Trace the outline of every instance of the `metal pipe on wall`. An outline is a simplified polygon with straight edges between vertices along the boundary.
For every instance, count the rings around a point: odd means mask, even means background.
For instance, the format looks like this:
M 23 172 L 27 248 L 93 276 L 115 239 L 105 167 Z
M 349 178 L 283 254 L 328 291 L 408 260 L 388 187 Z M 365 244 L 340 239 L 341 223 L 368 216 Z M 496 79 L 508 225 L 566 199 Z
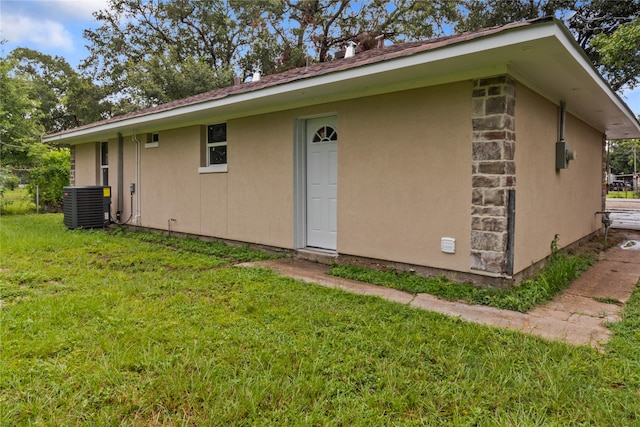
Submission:
M 566 101 L 560 101 L 560 110 L 559 131 L 559 141 L 564 141 L 565 134 L 566 118 Z
M 512 276 L 514 271 L 515 237 L 515 205 L 516 201 L 515 199 L 516 193 L 516 189 L 508 189 L 508 207 L 507 205 L 508 212 L 508 219 L 507 226 L 508 230 L 507 255 L 507 264 L 506 268 L 508 276 Z
M 123 161 L 124 163 L 123 142 L 124 142 L 122 133 L 118 132 L 118 170 L 117 187 L 118 191 L 117 206 L 117 211 L 120 216 L 123 210 L 124 205 L 123 198 L 124 191 L 123 176 L 123 168 L 124 170 Z

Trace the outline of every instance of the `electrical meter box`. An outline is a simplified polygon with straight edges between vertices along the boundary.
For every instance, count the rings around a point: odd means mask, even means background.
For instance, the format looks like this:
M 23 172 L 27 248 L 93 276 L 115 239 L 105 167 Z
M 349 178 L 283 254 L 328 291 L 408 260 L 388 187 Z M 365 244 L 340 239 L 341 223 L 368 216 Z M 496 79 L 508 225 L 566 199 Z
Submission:
M 577 159 L 577 155 L 576 151 L 570 150 L 569 145 L 566 141 L 560 141 L 556 143 L 556 170 L 568 168 L 569 161 Z
M 69 229 L 84 228 L 102 228 L 108 226 L 110 222 L 111 187 L 107 186 L 74 186 L 63 188 L 63 201 L 64 223 Z
M 568 145 L 565 141 L 561 141 L 556 143 L 556 169 L 566 169 L 568 166 Z

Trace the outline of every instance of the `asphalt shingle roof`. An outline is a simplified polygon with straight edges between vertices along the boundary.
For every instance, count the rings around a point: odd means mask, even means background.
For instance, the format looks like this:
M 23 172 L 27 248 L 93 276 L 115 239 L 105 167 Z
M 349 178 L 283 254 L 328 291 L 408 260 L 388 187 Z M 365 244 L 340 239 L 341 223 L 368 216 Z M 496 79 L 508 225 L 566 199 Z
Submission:
M 262 76 L 259 81 L 244 83 L 217 89 L 174 101 L 96 122 L 49 135 L 51 137 L 122 121 L 172 110 L 187 106 L 221 99 L 232 96 L 256 91 L 301 80 L 338 72 L 400 58 L 406 57 L 495 34 L 518 28 L 552 20 L 554 18 L 549 17 L 526 21 L 465 33 L 422 41 L 400 43 L 360 52 L 351 58 L 338 59 L 331 61 L 293 69 L 277 74 Z

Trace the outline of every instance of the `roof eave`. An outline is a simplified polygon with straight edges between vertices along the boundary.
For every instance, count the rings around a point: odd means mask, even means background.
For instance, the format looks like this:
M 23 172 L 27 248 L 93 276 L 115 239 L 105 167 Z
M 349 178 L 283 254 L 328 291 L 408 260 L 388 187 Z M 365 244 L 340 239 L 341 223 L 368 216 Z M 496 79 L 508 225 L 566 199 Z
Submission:
M 564 26 L 554 19 L 546 22 L 521 27 L 411 55 L 297 80 L 260 89 L 177 107 L 165 111 L 155 112 L 46 136 L 42 141 L 74 144 L 110 138 L 119 133 L 142 133 L 197 124 L 206 124 L 214 120 L 227 120 L 233 118 L 382 93 L 479 77 L 513 71 L 523 82 L 555 102 L 567 101 L 568 111 L 600 130 L 610 139 L 640 138 L 640 125 L 629 108 L 602 78 Z M 562 59 L 568 83 L 558 82 L 555 75 L 549 77 L 541 61 L 553 62 L 554 58 L 541 55 L 529 57 L 526 51 L 530 47 L 534 50 L 552 48 L 558 51 L 563 49 L 570 54 Z M 587 109 L 576 90 L 564 87 L 576 80 L 576 74 L 580 80 L 578 86 L 606 110 Z

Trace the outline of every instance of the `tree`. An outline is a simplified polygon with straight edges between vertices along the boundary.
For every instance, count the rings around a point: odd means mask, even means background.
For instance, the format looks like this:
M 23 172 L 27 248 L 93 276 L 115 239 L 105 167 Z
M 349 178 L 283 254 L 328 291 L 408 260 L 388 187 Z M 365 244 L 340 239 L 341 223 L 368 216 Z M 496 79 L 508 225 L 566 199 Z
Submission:
M 234 74 L 246 79 L 257 68 L 268 74 L 304 65 L 309 61 L 326 61 L 332 59 L 331 50 L 341 48 L 349 41 L 357 41 L 364 50 L 375 44 L 374 36 L 384 34 L 396 40 L 427 38 L 442 30 L 443 22 L 456 16 L 455 3 L 448 0 L 373 0 L 369 2 L 352 2 L 348 0 L 258 0 L 249 2 L 242 0 L 206 0 L 195 2 L 187 0 L 162 1 L 110 0 L 108 7 L 94 15 L 101 24 L 96 30 L 86 30 L 84 34 L 90 43 L 90 56 L 83 62 L 82 69 L 100 82 L 117 99 L 130 101 L 123 108 L 134 108 L 151 106 L 232 84 Z
M 568 25 L 572 30 L 577 41 L 581 46 L 593 60 L 597 60 L 597 51 L 591 45 L 591 40 L 599 34 L 610 35 L 616 31 L 619 26 L 633 21 L 638 18 L 640 11 L 640 0 L 626 0 L 622 1 L 600 0 L 590 0 L 586 1 L 576 1 L 576 6 L 571 9 L 575 12 L 568 20 Z
M 599 68 L 614 90 L 618 90 L 624 87 L 637 85 L 640 74 L 640 53 L 638 22 L 640 11 L 640 0 L 613 1 L 609 0 L 590 0 L 586 1 L 568 0 L 461 0 L 460 5 L 460 20 L 455 27 L 457 32 L 471 31 L 544 16 L 556 16 L 562 18 L 571 30 L 576 40 L 585 51 L 595 66 Z
M 101 103 L 101 92 L 88 79 L 80 77 L 62 58 L 48 56 L 34 50 L 18 48 L 0 62 L 0 91 L 2 98 L 0 105 L 0 170 L 2 176 L 10 176 L 8 172 L 15 172 L 28 179 L 29 191 L 33 194 L 39 189 L 40 199 L 48 211 L 56 211 L 60 209 L 62 201 L 62 187 L 69 184 L 70 156 L 68 148 L 47 146 L 39 142 L 42 133 L 59 131 L 97 120 L 104 114 L 105 103 Z
M 233 61 L 240 46 L 248 44 L 248 29 L 236 21 L 230 4 L 226 1 L 204 0 L 195 2 L 186 0 L 148 2 L 141 0 L 110 0 L 109 7 L 94 14 L 95 18 L 103 24 L 95 30 L 85 30 L 84 35 L 90 42 L 90 55 L 83 63 L 81 68 L 99 82 L 112 96 L 127 99 L 129 103 L 122 103 L 121 107 L 126 110 L 155 105 L 231 84 L 233 80 Z
M 456 32 L 474 31 L 485 28 L 504 25 L 515 22 L 548 16 L 554 16 L 559 12 L 571 11 L 575 6 L 576 0 L 461 0 L 459 3 L 460 18 L 455 27 Z
M 392 40 L 413 40 L 429 38 L 442 33 L 444 24 L 457 18 L 455 3 L 445 0 L 424 1 L 420 0 L 404 0 L 386 1 L 382 0 L 360 3 L 353 3 L 348 0 L 315 0 L 311 1 L 287 1 L 287 11 L 289 15 L 289 21 L 295 22 L 297 26 L 292 27 L 290 42 L 299 48 L 305 45 L 312 47 L 318 61 L 322 62 L 331 59 L 330 50 L 343 47 L 349 41 L 357 42 L 362 51 L 376 46 L 375 37 L 383 35 Z M 285 21 L 280 25 L 291 25 Z
M 29 192 L 34 196 L 38 192 L 40 202 L 44 207 L 45 211 L 52 212 L 57 212 L 62 210 L 63 197 L 63 187 L 68 186 L 70 181 L 70 152 L 68 148 L 54 148 L 40 143 L 36 143 L 31 148 L 29 154 L 32 159 L 32 167 L 30 171 L 30 178 L 28 186 Z
M 615 91 L 625 87 L 633 88 L 640 85 L 640 18 L 630 23 L 621 25 L 610 35 L 603 33 L 599 34 L 593 38 L 591 45 L 598 53 L 602 65 L 601 69 Z
M 102 102 L 103 95 L 98 87 L 87 78 L 83 78 L 61 57 L 53 57 L 27 48 L 18 48 L 10 53 L 9 58 L 13 63 L 11 73 L 29 82 L 25 90 L 25 95 L 32 100 L 38 100 L 41 113 L 36 118 L 46 133 L 57 132 L 96 121 L 107 116 L 110 109 L 108 103 Z
M 0 64 L 0 91 L 2 98 L 0 105 L 0 168 L 28 169 L 30 160 L 28 154 L 30 146 L 37 142 L 44 129 L 39 121 L 42 116 L 39 102 L 28 95 L 32 92 L 33 83 L 24 76 L 12 73 L 17 61 L 10 59 L 1 59 Z
M 636 149 L 640 148 L 640 140 L 621 140 L 619 141 L 612 141 L 610 146 L 609 155 L 609 167 L 611 172 L 615 175 L 632 173 L 634 170 L 633 147 L 636 146 Z

